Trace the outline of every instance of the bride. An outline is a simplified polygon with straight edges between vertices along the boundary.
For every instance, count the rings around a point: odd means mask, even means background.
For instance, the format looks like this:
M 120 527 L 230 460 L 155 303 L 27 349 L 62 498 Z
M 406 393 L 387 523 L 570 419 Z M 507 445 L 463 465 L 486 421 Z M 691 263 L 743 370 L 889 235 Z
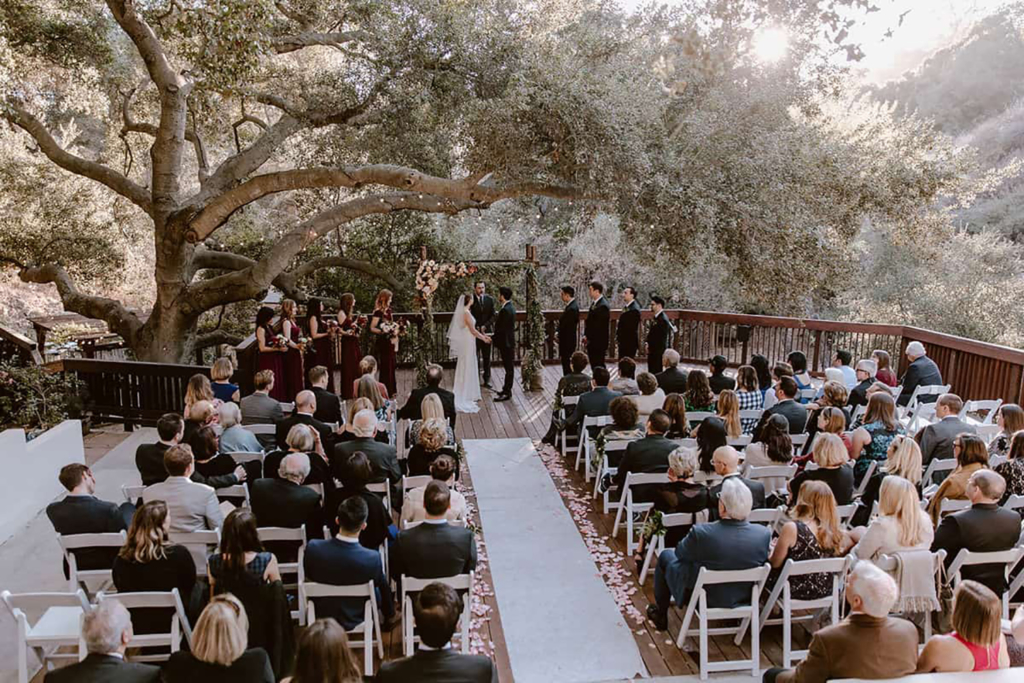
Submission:
M 476 329 L 475 320 L 468 308 L 470 297 L 464 294 L 459 297 L 448 333 L 450 355 L 457 359 L 454 383 L 455 407 L 458 412 L 475 413 L 479 411 L 479 406 L 475 403 L 481 399 L 478 370 L 476 339 L 491 344 L 491 338 Z

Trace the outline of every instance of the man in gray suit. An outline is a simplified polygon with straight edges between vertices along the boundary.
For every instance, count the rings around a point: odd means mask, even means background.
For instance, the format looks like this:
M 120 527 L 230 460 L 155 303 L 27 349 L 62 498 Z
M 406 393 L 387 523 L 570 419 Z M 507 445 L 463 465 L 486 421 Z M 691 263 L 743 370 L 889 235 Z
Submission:
M 275 379 L 273 370 L 266 369 L 256 373 L 254 377 L 254 393 L 242 398 L 239 403 L 243 425 L 264 424 L 276 424 L 284 419 L 283 411 L 280 402 L 269 395 L 274 385 Z M 274 447 L 277 440 L 273 434 L 265 435 L 261 434 L 256 437 L 265 448 L 270 449 Z
M 953 443 L 957 435 L 963 433 L 977 434 L 976 428 L 960 419 L 959 414 L 963 407 L 963 401 L 956 394 L 942 394 L 936 402 L 935 413 L 938 421 L 920 431 L 920 444 L 922 455 L 922 464 L 926 467 L 933 458 L 944 459 L 954 458 Z
M 223 525 L 224 517 L 213 488 L 207 485 L 194 482 L 190 478 L 194 470 L 194 461 L 191 449 L 188 445 L 177 445 L 167 450 L 164 456 L 164 464 L 169 476 L 165 481 L 148 487 L 143 491 L 143 501 L 147 503 L 154 500 L 163 500 L 167 505 L 171 523 L 170 531 L 181 532 L 189 532 L 219 528 Z
M 375 440 L 374 435 L 378 419 L 372 410 L 365 409 L 356 413 L 353 418 L 352 429 L 358 438 L 336 444 L 329 459 L 335 478 L 342 480 L 345 473 L 345 464 L 351 455 L 357 452 L 363 452 L 370 461 L 373 471 L 373 482 L 390 481 L 393 493 L 400 495 L 396 487 L 402 480 L 395 447 Z

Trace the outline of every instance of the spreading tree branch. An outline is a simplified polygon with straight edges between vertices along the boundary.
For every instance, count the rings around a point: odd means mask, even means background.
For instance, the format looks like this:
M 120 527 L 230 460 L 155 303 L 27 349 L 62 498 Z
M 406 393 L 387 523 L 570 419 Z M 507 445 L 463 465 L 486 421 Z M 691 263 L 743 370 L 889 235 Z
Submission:
M 209 332 L 203 333 L 197 335 L 194 343 L 194 349 L 201 349 L 222 344 L 236 345 L 242 342 L 243 338 L 237 335 L 234 335 L 225 330 L 218 329 Z
M 135 119 L 130 110 L 131 104 L 139 88 L 138 87 L 122 94 L 122 133 L 133 132 L 147 135 L 155 138 L 158 133 L 158 126 L 147 122 L 140 122 Z M 184 131 L 185 139 L 193 145 L 201 176 L 208 170 L 208 163 L 204 145 L 193 127 Z
M 137 12 L 135 0 L 107 0 L 106 4 L 122 29 L 134 43 L 144 63 L 151 78 L 161 91 L 179 86 L 179 80 L 156 34 L 148 24 Z
M 278 54 L 284 54 L 297 51 L 307 47 L 316 46 L 327 46 L 336 47 L 351 42 L 363 41 L 367 36 L 363 31 L 337 32 L 324 33 L 305 31 L 297 34 L 280 36 L 271 39 L 271 45 Z

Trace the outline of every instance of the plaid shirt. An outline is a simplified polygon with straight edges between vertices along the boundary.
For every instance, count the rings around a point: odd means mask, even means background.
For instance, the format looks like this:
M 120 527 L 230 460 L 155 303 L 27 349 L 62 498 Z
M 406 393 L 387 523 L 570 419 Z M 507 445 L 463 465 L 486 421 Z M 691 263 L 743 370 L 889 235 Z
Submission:
M 759 389 L 751 392 L 741 391 L 736 392 L 739 406 L 739 410 L 760 410 L 763 406 L 763 398 Z M 758 420 L 754 418 L 745 418 L 741 420 L 742 434 L 752 434 Z

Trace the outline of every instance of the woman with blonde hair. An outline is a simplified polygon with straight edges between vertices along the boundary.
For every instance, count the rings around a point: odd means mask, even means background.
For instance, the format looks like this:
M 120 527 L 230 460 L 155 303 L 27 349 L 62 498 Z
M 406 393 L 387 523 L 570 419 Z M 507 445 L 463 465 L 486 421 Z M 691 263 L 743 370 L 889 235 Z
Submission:
M 851 552 L 860 559 L 876 561 L 883 555 L 912 550 L 929 550 L 934 537 L 934 532 L 928 515 L 920 506 L 919 496 L 914 484 L 899 475 L 890 475 L 881 480 L 879 500 L 879 515 L 867 528 L 857 527 L 850 534 L 856 544 Z
M 786 522 L 779 532 L 778 539 L 769 558 L 772 568 L 766 589 L 770 590 L 777 580 L 786 561 L 790 559 L 798 561 L 828 558 L 841 554 L 845 543 L 844 534 L 840 527 L 835 497 L 828 485 L 821 481 L 808 481 L 801 486 L 791 513 L 791 521 Z M 832 592 L 832 576 L 828 574 L 809 574 L 791 577 L 790 582 L 793 598 L 804 600 L 821 599 Z
M 447 422 L 443 406 L 439 395 L 432 393 L 425 395 L 421 402 L 421 419 L 412 421 L 409 428 L 409 443 L 416 443 L 419 438 L 419 432 L 424 421 L 431 419 L 439 419 Z M 453 429 L 448 424 L 448 437 L 446 443 L 449 445 L 456 445 L 456 440 Z
M 852 437 L 853 444 L 851 454 L 855 461 L 854 469 L 855 481 L 859 482 L 866 472 L 872 461 L 880 462 L 886 459 L 890 442 L 899 435 L 905 433 L 903 426 L 897 421 L 895 399 L 888 393 L 879 392 L 869 397 L 863 424 L 854 431 Z
M 899 435 L 890 442 L 885 463 L 878 467 L 867 484 L 859 502 L 859 507 L 852 520 L 854 526 L 864 525 L 869 517 L 874 503 L 879 500 L 880 488 L 885 478 L 890 475 L 902 477 L 914 485 L 919 493 L 922 474 L 922 454 L 919 446 L 913 438 L 903 435 Z
M 234 366 L 230 358 L 223 356 L 216 359 L 211 368 L 211 376 L 212 382 L 211 386 L 213 398 L 220 400 L 223 403 L 238 402 L 240 397 L 238 385 L 231 383 L 230 380 L 234 372 Z
M 995 420 L 1001 431 L 991 443 L 988 449 L 990 456 L 1008 456 L 1010 449 L 1010 442 L 1015 433 L 1024 429 L 1024 410 L 1018 404 L 1004 404 L 998 409 Z
M 971 672 L 1009 668 L 1010 662 L 1006 639 L 1001 627 L 1002 606 L 1000 597 L 984 585 L 971 580 L 965 580 L 958 585 L 954 593 L 952 623 L 954 631 L 947 635 L 935 635 L 931 637 L 920 654 L 917 669 L 917 673 L 946 672 Z
M 377 295 L 370 321 L 370 332 L 375 337 L 374 348 L 374 353 L 379 365 L 379 375 L 381 382 L 385 385 L 390 396 L 395 396 L 397 391 L 396 376 L 397 337 L 395 332 L 389 331 L 393 323 L 393 312 L 391 307 L 393 295 L 391 291 L 383 289 Z
M 190 651 L 179 651 L 172 654 L 164 670 L 167 683 L 275 683 L 275 678 L 267 653 L 261 648 L 247 649 L 249 624 L 245 608 L 233 594 L 223 594 L 214 597 L 203 611 L 194 628 Z
M 417 476 L 429 474 L 430 465 L 440 454 L 448 455 L 455 459 L 456 463 L 455 476 L 459 478 L 459 457 L 457 451 L 452 447 L 447 445 L 447 432 L 448 426 L 446 420 L 435 418 L 423 422 L 418 435 L 418 440 L 409 452 L 407 461 L 410 476 Z
M 319 619 L 305 629 L 298 642 L 293 676 L 283 679 L 281 683 L 361 683 L 363 680 L 360 667 L 351 650 L 345 630 L 333 618 Z
M 742 434 L 742 428 L 739 416 L 739 404 L 735 391 L 726 389 L 719 394 L 716 406 L 717 415 L 724 421 L 726 428 L 727 435 L 729 439 L 738 439 Z
M 929 503 L 927 510 L 932 520 L 933 524 L 937 526 L 940 520 L 942 501 L 947 499 L 954 500 L 963 500 L 967 498 L 966 490 L 967 484 L 972 474 L 979 470 L 988 468 L 988 453 L 983 439 L 976 434 L 962 433 L 954 437 L 953 446 L 954 455 L 958 465 L 941 484 Z
M 369 410 L 374 411 L 373 403 L 369 399 L 362 397 L 348 400 L 345 405 L 345 423 L 335 439 L 335 443 L 339 443 L 359 438 L 355 433 L 352 427 L 354 420 L 356 414 L 362 410 Z M 376 433 L 374 439 L 383 443 L 390 443 L 387 432 L 379 429 Z
M 191 410 L 194 405 L 202 400 L 212 404 L 216 401 L 210 380 L 205 374 L 199 373 L 195 373 L 189 380 L 186 386 L 185 402 L 184 406 L 183 417 L 186 420 L 191 419 Z M 219 400 L 213 408 L 219 407 Z
M 799 499 L 799 490 L 803 483 L 810 481 L 823 481 L 832 491 L 837 505 L 845 505 L 851 502 L 853 494 L 853 471 L 849 463 L 848 452 L 841 439 L 834 434 L 819 434 L 812 450 L 814 463 L 818 465 L 816 469 L 807 468 L 795 476 L 789 483 L 791 501 Z

